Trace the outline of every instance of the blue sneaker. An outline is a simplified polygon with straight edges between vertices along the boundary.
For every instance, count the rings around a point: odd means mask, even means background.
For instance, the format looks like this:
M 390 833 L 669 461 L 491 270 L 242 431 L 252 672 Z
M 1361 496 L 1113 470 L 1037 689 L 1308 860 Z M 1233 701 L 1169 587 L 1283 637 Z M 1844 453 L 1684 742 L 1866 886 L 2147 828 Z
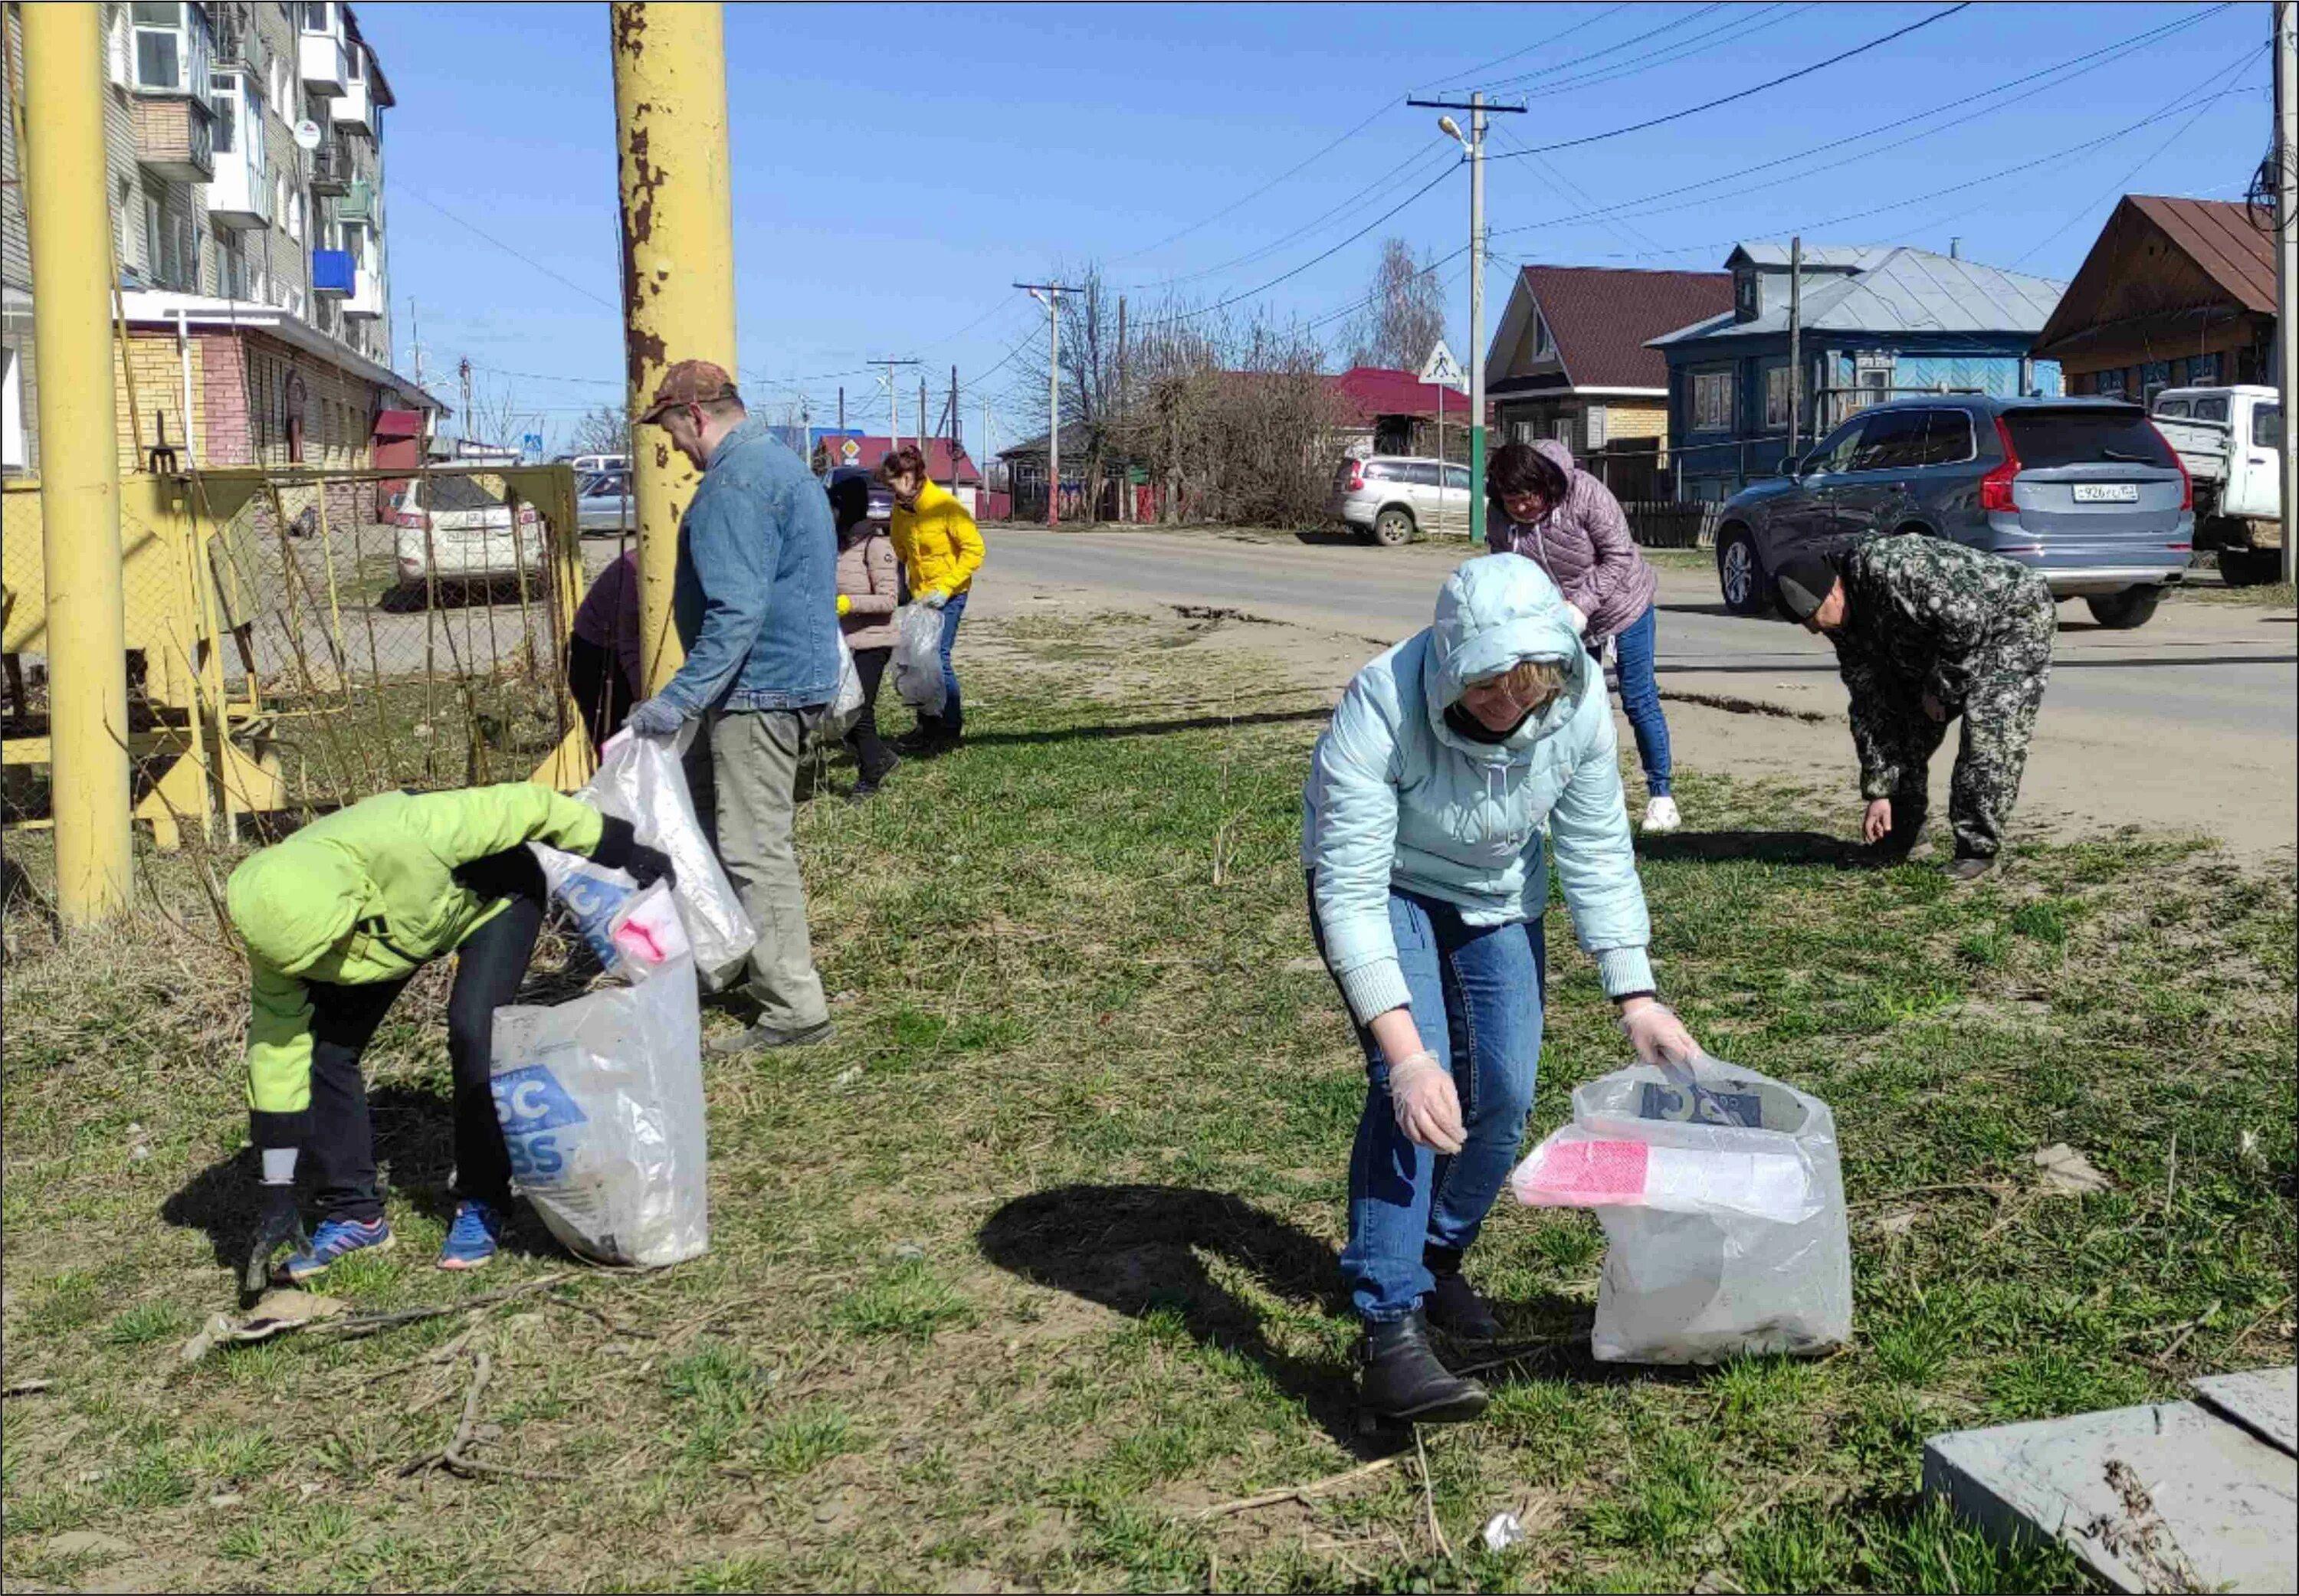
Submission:
M 460 1202 L 436 1262 L 439 1269 L 460 1270 L 479 1268 L 491 1261 L 498 1250 L 504 1220 L 503 1212 L 490 1203 L 476 1200 Z
M 289 1282 L 302 1285 L 325 1272 L 332 1264 L 353 1252 L 364 1250 L 389 1251 L 396 1243 L 385 1220 L 366 1222 L 330 1219 L 320 1223 L 306 1247 L 286 1258 L 279 1270 Z

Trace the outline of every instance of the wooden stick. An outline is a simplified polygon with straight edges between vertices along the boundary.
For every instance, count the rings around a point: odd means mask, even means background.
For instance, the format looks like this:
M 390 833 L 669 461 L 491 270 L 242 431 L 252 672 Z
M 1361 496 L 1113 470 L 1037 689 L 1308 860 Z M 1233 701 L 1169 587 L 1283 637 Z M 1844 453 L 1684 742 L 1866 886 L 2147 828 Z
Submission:
M 519 1286 L 450 1302 L 384 1313 L 358 1316 L 336 1321 L 316 1321 L 312 1327 L 342 1339 L 357 1339 L 400 1326 L 485 1307 L 490 1307 L 537 1291 L 570 1278 L 562 1270 Z
M 1343 1485 L 1388 1469 L 1395 1464 L 1395 1458 L 1386 1458 L 1313 1482 L 1269 1491 L 1200 1509 L 1196 1516 L 1199 1519 L 1214 1518 L 1295 1501 L 1307 1506 L 1310 1500 Z
M 1446 1540 L 1433 1502 L 1433 1490 L 1431 1482 L 1420 1426 L 1417 1423 L 1414 1427 L 1415 1448 L 1421 1480 L 1428 1527 L 1434 1548 L 1438 1554 L 1448 1562 L 1452 1561 L 1454 1555 Z
M 0 1389 L 0 1398 L 12 1398 L 21 1395 L 38 1393 L 52 1389 L 56 1383 L 51 1378 L 30 1378 L 11 1383 Z

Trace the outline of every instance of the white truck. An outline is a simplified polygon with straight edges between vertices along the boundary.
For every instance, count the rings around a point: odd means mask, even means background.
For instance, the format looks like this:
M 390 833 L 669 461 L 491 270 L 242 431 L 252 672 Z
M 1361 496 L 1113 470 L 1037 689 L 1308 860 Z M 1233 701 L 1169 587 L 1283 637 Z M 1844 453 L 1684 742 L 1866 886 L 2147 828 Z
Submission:
M 2193 485 L 2195 551 L 2216 550 L 2222 579 L 2231 587 L 2276 583 L 2281 576 L 2280 448 L 2283 412 L 2278 390 L 2262 385 L 2168 388 L 2156 395 L 2152 418 L 2185 464 Z

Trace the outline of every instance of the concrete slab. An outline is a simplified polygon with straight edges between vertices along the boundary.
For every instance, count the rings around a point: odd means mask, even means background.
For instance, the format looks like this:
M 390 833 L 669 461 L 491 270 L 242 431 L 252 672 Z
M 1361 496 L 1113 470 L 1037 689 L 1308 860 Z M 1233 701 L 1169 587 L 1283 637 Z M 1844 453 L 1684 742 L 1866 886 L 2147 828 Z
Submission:
M 2199 1405 L 2180 1402 L 1938 1435 L 1925 1446 L 1924 1484 L 2000 1539 L 2053 1539 L 2066 1545 L 2112 1588 L 2123 1592 L 2289 1592 L 2299 1588 L 2299 1460 Z
M 2198 1402 L 2286 1451 L 2299 1456 L 2299 1366 L 2198 1377 L 2189 1383 Z

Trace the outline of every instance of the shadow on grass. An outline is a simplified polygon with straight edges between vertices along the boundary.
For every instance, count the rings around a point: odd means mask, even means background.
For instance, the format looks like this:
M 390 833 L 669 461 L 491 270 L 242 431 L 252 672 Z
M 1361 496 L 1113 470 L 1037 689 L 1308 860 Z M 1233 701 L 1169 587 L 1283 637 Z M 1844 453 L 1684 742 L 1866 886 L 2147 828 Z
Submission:
M 1229 716 L 1211 715 L 1183 719 L 1093 724 L 1032 732 L 969 733 L 965 742 L 967 747 L 1025 746 L 1119 738 L 1157 736 L 1252 726 L 1325 721 L 1332 714 L 1330 707 L 1319 706 L 1300 710 L 1263 712 Z
M 1862 846 L 1834 837 L 1813 831 L 1730 830 L 1712 831 L 1685 831 L 1658 836 L 1639 836 L 1635 842 L 1639 857 L 1652 862 L 1724 863 L 1744 861 L 1784 864 L 1813 865 L 1844 870 L 1866 869 L 1873 864 L 1870 852 Z
M 1344 1446 L 1356 1450 L 1354 1384 L 1349 1370 L 1295 1359 L 1269 1343 L 1256 1309 L 1212 1278 L 1198 1253 L 1217 1253 L 1249 1271 L 1276 1295 L 1314 1302 L 1329 1315 L 1349 1311 L 1336 1254 L 1326 1243 L 1231 1195 L 1181 1187 L 1067 1186 L 1016 1199 L 993 1212 L 977 1236 L 988 1260 L 1032 1283 L 1059 1289 L 1139 1319 L 1162 1309 L 1178 1312 L 1193 1338 L 1253 1359 Z

